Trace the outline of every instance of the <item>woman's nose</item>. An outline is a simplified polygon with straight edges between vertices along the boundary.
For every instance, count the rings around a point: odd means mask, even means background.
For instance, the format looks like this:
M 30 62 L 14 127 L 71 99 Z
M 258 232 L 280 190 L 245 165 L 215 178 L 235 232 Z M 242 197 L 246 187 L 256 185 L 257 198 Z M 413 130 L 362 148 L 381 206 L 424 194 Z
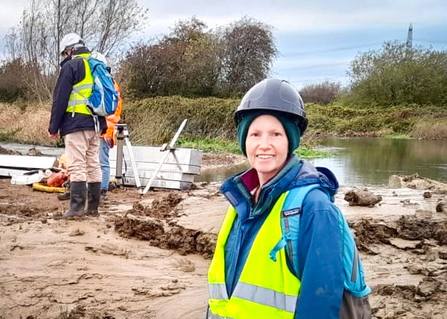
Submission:
M 268 135 L 264 135 L 260 138 L 259 143 L 259 147 L 267 148 L 270 147 L 270 140 Z

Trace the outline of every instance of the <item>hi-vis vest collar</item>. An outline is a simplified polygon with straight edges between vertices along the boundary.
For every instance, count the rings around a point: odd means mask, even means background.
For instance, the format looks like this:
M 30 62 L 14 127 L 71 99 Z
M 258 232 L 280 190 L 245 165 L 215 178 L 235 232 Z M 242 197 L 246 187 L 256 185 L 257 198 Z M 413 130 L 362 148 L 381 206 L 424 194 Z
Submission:
M 65 112 L 71 112 L 74 117 L 74 113 L 78 113 L 91 115 L 92 114 L 88 107 L 88 98 L 92 94 L 92 90 L 94 81 L 92 75 L 89 64 L 86 58 L 91 55 L 87 53 L 77 55 L 73 58 L 83 58 L 85 69 L 85 78 L 81 81 L 73 86 L 73 88 L 69 98 L 68 106 Z
M 231 297 L 228 296 L 225 283 L 225 263 L 224 248 L 236 215 L 234 208 L 230 206 L 223 223 L 218 236 L 215 253 L 208 272 L 209 290 L 210 295 L 209 304 L 211 313 L 207 318 L 232 318 L 237 319 L 242 318 L 246 319 L 269 318 L 284 318 L 293 319 L 297 300 L 300 289 L 300 280 L 292 274 L 287 266 L 285 249 L 277 251 L 276 262 L 270 257 L 270 253 L 283 236 L 281 228 L 281 213 L 287 193 L 286 191 L 278 200 L 259 231 L 250 251 L 238 282 Z

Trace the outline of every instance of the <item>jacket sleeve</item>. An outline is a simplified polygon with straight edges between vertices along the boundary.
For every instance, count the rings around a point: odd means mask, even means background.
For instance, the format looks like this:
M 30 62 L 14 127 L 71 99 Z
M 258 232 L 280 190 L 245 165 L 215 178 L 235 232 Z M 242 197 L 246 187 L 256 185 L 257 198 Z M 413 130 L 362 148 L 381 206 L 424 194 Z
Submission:
M 57 134 L 60 128 L 67 108 L 70 95 L 72 90 L 73 84 L 73 70 L 70 63 L 66 63 L 62 68 L 56 84 L 55 89 L 53 95 L 53 100 L 50 121 L 48 130 L 50 134 Z
M 301 287 L 294 318 L 305 319 L 313 319 L 317 318 L 334 319 L 339 317 L 344 287 L 344 277 L 342 259 L 342 238 L 339 226 L 338 215 L 328 198 L 321 190 L 313 190 L 307 196 L 303 204 L 303 210 L 300 225 L 298 243 L 298 261 L 299 277 L 301 281 Z

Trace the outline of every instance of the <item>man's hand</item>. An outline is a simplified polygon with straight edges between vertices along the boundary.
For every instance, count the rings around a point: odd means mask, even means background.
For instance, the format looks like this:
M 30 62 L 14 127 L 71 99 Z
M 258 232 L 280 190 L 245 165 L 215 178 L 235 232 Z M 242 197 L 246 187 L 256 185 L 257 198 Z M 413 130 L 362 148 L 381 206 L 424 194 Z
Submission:
M 104 140 L 108 145 L 109 143 L 109 146 L 112 146 L 113 140 L 113 138 L 108 136 L 106 136 L 105 135 Z
M 54 133 L 54 134 L 49 133 L 49 137 L 52 139 L 56 139 L 54 140 L 58 139 L 58 133 Z

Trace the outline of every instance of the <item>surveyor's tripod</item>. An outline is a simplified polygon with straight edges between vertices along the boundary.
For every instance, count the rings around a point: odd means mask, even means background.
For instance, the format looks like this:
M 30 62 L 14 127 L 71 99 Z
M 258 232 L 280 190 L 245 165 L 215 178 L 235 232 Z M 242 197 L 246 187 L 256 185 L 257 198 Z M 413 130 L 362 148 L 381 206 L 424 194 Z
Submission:
M 142 189 L 140 181 L 136 163 L 133 152 L 131 143 L 129 137 L 129 133 L 126 124 L 116 124 L 116 128 L 117 148 L 116 171 L 115 175 L 117 186 L 120 187 L 124 185 L 123 181 L 123 177 L 122 168 L 124 158 L 123 153 L 123 147 L 125 142 L 128 153 L 135 178 L 135 184 L 138 189 L 140 194 L 142 194 Z

